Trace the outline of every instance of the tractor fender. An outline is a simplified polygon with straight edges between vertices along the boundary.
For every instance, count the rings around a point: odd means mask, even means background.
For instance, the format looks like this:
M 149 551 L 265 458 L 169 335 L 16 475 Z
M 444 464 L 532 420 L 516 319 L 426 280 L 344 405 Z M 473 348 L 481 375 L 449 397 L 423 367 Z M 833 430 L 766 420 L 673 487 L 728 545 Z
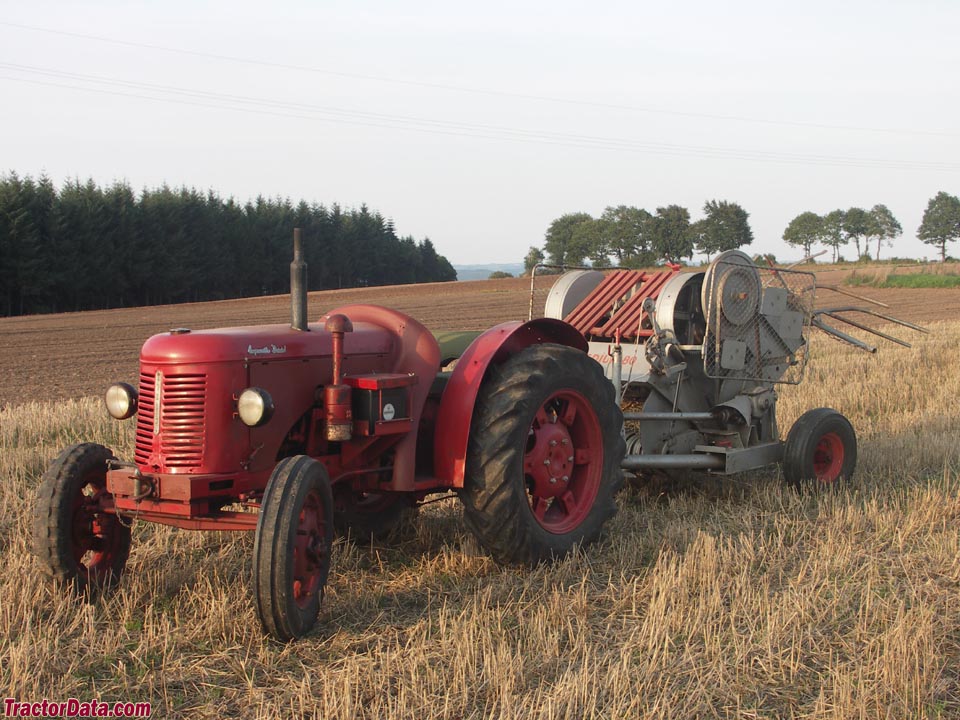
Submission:
M 442 395 L 438 412 L 434 440 L 434 469 L 436 478 L 445 486 L 463 488 L 465 461 L 474 407 L 481 386 L 491 366 L 497 365 L 531 345 L 546 343 L 561 344 L 587 352 L 588 346 L 585 338 L 571 326 L 561 320 L 541 318 L 525 322 L 514 321 L 501 324 L 488 330 L 474 340 L 459 359 Z

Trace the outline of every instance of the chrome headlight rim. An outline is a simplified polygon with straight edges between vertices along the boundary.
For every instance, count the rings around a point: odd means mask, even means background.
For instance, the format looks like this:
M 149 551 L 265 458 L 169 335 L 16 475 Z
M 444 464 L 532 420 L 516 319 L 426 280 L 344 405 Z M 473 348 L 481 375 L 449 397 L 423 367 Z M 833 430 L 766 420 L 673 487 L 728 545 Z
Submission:
M 249 387 L 240 393 L 237 400 L 237 413 L 241 421 L 250 428 L 259 427 L 267 423 L 271 418 L 275 409 L 273 400 L 268 391 L 258 387 Z
M 138 410 L 138 392 L 131 384 L 119 382 L 109 386 L 104 395 L 104 401 L 108 412 L 113 419 L 123 420 L 133 416 Z

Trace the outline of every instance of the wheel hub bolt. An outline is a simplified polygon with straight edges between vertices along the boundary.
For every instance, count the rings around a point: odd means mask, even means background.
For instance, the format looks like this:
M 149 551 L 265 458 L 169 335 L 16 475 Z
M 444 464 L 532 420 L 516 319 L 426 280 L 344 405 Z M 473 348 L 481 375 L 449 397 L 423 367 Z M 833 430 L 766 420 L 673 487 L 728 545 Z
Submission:
M 564 482 L 568 482 L 569 480 L 569 476 L 564 475 L 562 478 L 563 483 Z
M 549 459 L 545 459 L 543 464 L 546 466 L 550 466 L 551 465 L 551 461 Z
M 567 458 L 568 463 L 569 462 L 573 462 L 574 460 L 574 456 L 572 455 Z
M 551 440 L 549 444 L 551 446 L 549 447 L 554 447 L 557 445 L 557 441 L 555 440 Z
M 554 484 L 557 482 L 557 478 L 555 477 L 550 477 L 549 483 Z

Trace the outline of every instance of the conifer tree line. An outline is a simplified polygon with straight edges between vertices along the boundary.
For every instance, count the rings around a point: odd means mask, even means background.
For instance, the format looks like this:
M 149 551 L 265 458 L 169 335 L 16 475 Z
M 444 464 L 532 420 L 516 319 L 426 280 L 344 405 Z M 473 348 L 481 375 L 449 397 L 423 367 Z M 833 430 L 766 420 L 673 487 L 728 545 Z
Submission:
M 164 186 L 136 193 L 123 181 L 102 188 L 92 180 L 67 182 L 58 190 L 45 175 L 36 180 L 11 173 L 0 178 L 0 315 L 84 310 L 221 299 L 288 292 L 293 227 L 302 227 L 310 290 L 454 280 L 457 274 L 447 259 L 437 253 L 431 241 L 397 236 L 391 221 L 363 206 L 353 209 L 260 197 L 244 204 L 209 191 Z

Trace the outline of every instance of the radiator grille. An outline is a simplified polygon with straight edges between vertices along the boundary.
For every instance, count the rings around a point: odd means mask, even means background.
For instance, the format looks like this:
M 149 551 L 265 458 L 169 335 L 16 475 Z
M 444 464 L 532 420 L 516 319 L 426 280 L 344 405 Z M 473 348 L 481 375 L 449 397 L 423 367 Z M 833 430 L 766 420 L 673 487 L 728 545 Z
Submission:
M 153 440 L 155 389 L 155 381 L 153 373 L 140 373 L 137 422 L 135 459 L 138 465 L 147 465 L 153 448 Z
M 204 451 L 206 378 L 204 374 L 191 374 L 141 373 L 135 456 L 138 464 L 148 464 L 152 455 L 159 454 L 161 466 L 167 469 L 200 467 Z M 158 406 L 156 393 L 160 389 L 160 402 Z M 155 414 L 158 407 L 160 411 L 159 423 Z

